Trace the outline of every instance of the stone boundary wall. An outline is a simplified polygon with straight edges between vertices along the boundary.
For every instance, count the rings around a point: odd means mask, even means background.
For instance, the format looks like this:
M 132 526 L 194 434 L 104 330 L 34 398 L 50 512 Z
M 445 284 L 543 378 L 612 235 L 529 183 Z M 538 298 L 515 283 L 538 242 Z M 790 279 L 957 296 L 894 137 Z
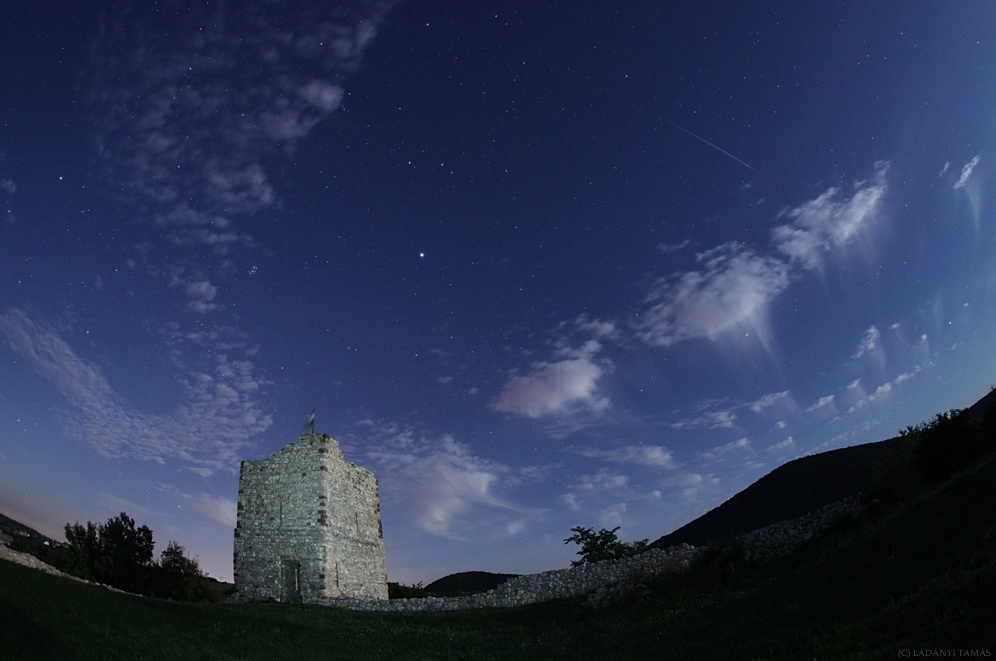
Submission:
M 121 594 L 131 594 L 108 585 L 84 579 L 64 572 L 46 563 L 34 556 L 24 552 L 14 550 L 4 545 L 0 544 L 0 560 L 4 560 L 47 573 L 55 576 L 72 580 L 77 582 L 101 587 L 113 592 L 117 592 Z M 139 596 L 144 598 L 144 595 L 133 595 L 131 596 Z
M 849 497 L 827 505 L 820 509 L 793 520 L 779 522 L 750 532 L 736 538 L 735 544 L 742 548 L 744 560 L 749 563 L 765 562 L 789 555 L 794 552 L 807 542 L 826 533 L 830 528 L 843 521 L 861 516 L 867 508 L 858 497 Z
M 478 594 L 455 597 L 434 597 L 382 600 L 329 598 L 321 600 L 321 605 L 357 610 L 391 612 L 436 611 L 484 608 L 514 607 L 591 594 L 590 604 L 597 607 L 612 599 L 614 591 L 626 592 L 628 588 L 637 588 L 643 583 L 683 574 L 690 570 L 692 562 L 707 548 L 682 544 L 664 549 L 652 549 L 637 556 L 582 565 L 570 568 L 514 577 L 492 590 Z M 755 564 L 790 555 L 807 542 L 823 534 L 842 521 L 860 516 L 866 509 L 858 497 L 851 497 L 831 504 L 796 519 L 776 523 L 740 536 L 730 546 L 741 548 L 745 562 Z
M 597 605 L 598 597 L 618 586 L 639 584 L 685 573 L 705 548 L 682 544 L 664 549 L 652 549 L 638 556 L 583 565 L 577 567 L 515 577 L 488 592 L 458 597 L 431 597 L 389 600 L 337 598 L 323 598 L 319 604 L 354 610 L 393 612 L 435 611 L 486 608 L 513 607 L 591 594 L 591 604 Z M 868 510 L 858 497 L 851 497 L 831 504 L 796 519 L 773 524 L 738 537 L 732 545 L 742 549 L 744 561 L 753 564 L 765 562 L 789 555 L 811 540 L 820 536 L 842 521 L 856 519 Z M 25 553 L 17 552 L 0 544 L 0 559 L 11 561 L 84 583 L 96 584 L 64 573 Z M 113 591 L 122 592 L 108 586 L 101 586 Z
M 455 597 L 432 597 L 389 600 L 341 599 L 328 599 L 321 601 L 322 605 L 358 610 L 379 611 L 430 611 L 481 608 L 514 607 L 588 594 L 606 585 L 629 581 L 643 582 L 683 573 L 689 569 L 692 561 L 703 549 L 684 544 L 664 549 L 653 549 L 637 556 L 582 565 L 570 568 L 514 577 L 492 590 L 477 594 Z

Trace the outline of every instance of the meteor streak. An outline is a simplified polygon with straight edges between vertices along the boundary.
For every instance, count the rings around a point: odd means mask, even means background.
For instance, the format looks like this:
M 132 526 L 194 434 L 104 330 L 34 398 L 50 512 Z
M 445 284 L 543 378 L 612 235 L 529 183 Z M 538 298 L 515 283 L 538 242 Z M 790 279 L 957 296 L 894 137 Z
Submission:
M 701 137 L 669 120 L 666 120 L 669 124 L 706 144 L 729 157 L 748 168 L 756 172 L 756 169 L 735 156 Z

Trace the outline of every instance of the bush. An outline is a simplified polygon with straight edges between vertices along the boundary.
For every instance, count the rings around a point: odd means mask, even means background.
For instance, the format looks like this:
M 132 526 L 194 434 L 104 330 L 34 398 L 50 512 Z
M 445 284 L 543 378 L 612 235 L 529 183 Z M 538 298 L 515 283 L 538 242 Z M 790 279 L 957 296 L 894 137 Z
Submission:
M 568 538 L 564 540 L 565 544 L 574 543 L 580 544 L 581 548 L 578 552 L 582 559 L 572 562 L 572 566 L 576 566 L 611 559 L 615 559 L 633 556 L 646 551 L 648 547 L 648 539 L 628 543 L 620 542 L 616 535 L 617 527 L 611 530 L 602 529 L 597 532 L 590 528 L 577 526 L 571 529 L 574 534 Z
M 65 524 L 66 542 L 64 570 L 79 577 L 137 594 L 188 601 L 213 601 L 213 596 L 206 586 L 207 579 L 200 570 L 196 559 L 188 558 L 183 547 L 171 540 L 161 554 L 159 564 L 154 561 L 154 544 L 152 530 L 146 526 L 137 527 L 135 521 L 124 512 L 102 524 Z
M 432 595 L 424 589 L 422 582 L 412 585 L 408 585 L 392 582 L 388 582 L 388 589 L 389 599 L 420 598 Z
M 69 571 L 80 577 L 109 585 L 127 591 L 147 595 L 150 569 L 153 565 L 153 547 L 152 531 L 146 526 L 136 527 L 135 522 L 123 512 L 117 517 L 111 518 L 104 524 L 87 523 L 86 528 L 78 523 L 66 524 L 65 531 L 70 553 Z
M 872 495 L 879 498 L 890 499 L 911 494 L 928 485 L 943 481 L 956 473 L 972 466 L 996 447 L 996 405 L 991 405 L 980 423 L 973 423 L 967 410 L 954 409 L 946 413 L 935 415 L 933 419 L 914 426 L 909 426 L 899 432 L 901 444 L 897 451 L 879 463 L 873 483 Z

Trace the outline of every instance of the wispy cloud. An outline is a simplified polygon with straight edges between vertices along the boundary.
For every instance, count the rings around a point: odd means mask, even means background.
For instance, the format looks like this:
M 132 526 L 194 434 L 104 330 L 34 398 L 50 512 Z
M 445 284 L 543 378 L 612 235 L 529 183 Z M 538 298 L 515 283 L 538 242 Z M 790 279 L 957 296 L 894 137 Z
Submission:
M 669 423 L 670 428 L 683 430 L 692 429 L 705 429 L 728 428 L 734 427 L 737 417 L 732 408 L 723 410 L 703 411 L 697 417 L 683 419 Z
M 0 330 L 12 348 L 27 360 L 37 372 L 56 386 L 75 411 L 67 427 L 67 434 L 89 444 L 106 458 L 134 458 L 159 462 L 176 461 L 204 475 L 220 470 L 234 471 L 251 437 L 269 428 L 271 421 L 256 398 L 260 385 L 265 382 L 257 376 L 250 360 L 233 356 L 241 347 L 228 336 L 223 343 L 213 336 L 174 336 L 166 339 L 173 346 L 172 359 L 181 372 L 182 401 L 170 415 L 153 415 L 129 407 L 121 396 L 115 393 L 99 369 L 78 356 L 56 331 L 31 319 L 22 311 L 14 309 L 0 315 Z M 209 343 L 216 349 L 224 345 L 228 350 L 212 352 L 212 365 L 194 369 L 183 363 L 183 343 Z
M 190 500 L 194 509 L 203 517 L 223 527 L 231 529 L 235 527 L 237 520 L 237 502 L 229 498 L 202 493 L 187 496 Z
M 847 412 L 852 414 L 861 409 L 888 396 L 894 388 L 892 382 L 887 382 L 877 387 L 873 393 L 867 393 L 859 381 L 855 381 L 848 385 L 848 389 L 855 397 L 854 401 Z
M 753 452 L 750 442 L 747 438 L 743 437 L 701 453 L 700 458 L 706 461 L 715 461 L 733 453 L 745 452 L 752 454 Z
M 789 272 L 786 264 L 778 259 L 763 257 L 732 242 L 697 255 L 699 269 L 674 275 L 658 281 L 652 288 L 646 299 L 647 308 L 634 321 L 637 335 L 647 343 L 658 346 L 669 346 L 685 340 L 703 337 L 712 339 L 733 329 L 747 328 L 759 331 L 766 327 L 765 316 L 769 302 L 789 285 Z
M 468 446 L 449 435 L 433 438 L 425 437 L 414 429 L 393 424 L 369 422 L 363 426 L 363 440 L 354 444 L 368 448 L 363 453 L 365 463 L 376 471 L 390 507 L 400 512 L 421 531 L 448 539 L 463 540 L 505 535 L 510 530 L 517 529 L 536 516 L 537 511 L 516 506 L 501 493 L 518 482 L 529 477 L 529 472 L 516 471 L 504 464 L 475 455 Z
M 586 457 L 604 459 L 610 462 L 672 469 L 676 467 L 672 452 L 662 446 L 651 446 L 638 445 L 611 449 L 583 448 L 573 449 L 576 453 Z
M 981 154 L 977 154 L 968 162 L 963 166 L 958 180 L 954 183 L 953 188 L 958 189 L 965 187 L 981 159 Z
M 657 249 L 661 252 L 667 254 L 679 252 L 687 248 L 692 244 L 690 238 L 675 244 L 661 243 L 657 244 Z
M 805 268 L 812 269 L 820 265 L 823 254 L 846 244 L 878 216 L 886 191 L 885 178 L 888 171 L 887 163 L 878 163 L 872 180 L 857 183 L 855 193 L 850 197 L 843 196 L 840 188 L 832 187 L 821 195 L 794 208 L 782 212 L 780 216 L 792 222 L 772 229 L 772 240 L 777 250 Z
M 583 511 L 595 514 L 596 518 L 604 525 L 619 525 L 622 515 L 627 510 L 625 501 L 635 496 L 628 476 L 621 473 L 603 468 L 593 474 L 581 474 L 571 481 L 566 492 L 560 496 L 560 501 L 573 511 Z
M 981 154 L 977 154 L 967 163 L 963 167 L 957 181 L 953 184 L 953 188 L 961 192 L 967 200 L 974 224 L 978 228 L 981 218 L 981 208 L 985 187 L 981 182 L 979 176 L 973 176 L 981 161 Z
M 860 358 L 868 354 L 876 352 L 880 350 L 879 342 L 881 337 L 881 333 L 876 326 L 872 325 L 865 332 L 860 341 L 857 349 L 852 357 L 856 358 Z
M 206 280 L 200 280 L 186 283 L 184 287 L 185 291 L 191 299 L 187 304 L 187 308 L 192 311 L 200 314 L 204 314 L 211 311 L 221 309 L 221 305 L 212 301 L 216 298 L 219 289 Z
M 766 448 L 766 451 L 770 453 L 776 453 L 784 451 L 794 447 L 795 442 L 792 436 L 788 436 L 787 438 Z
M 102 492 L 97 495 L 97 503 L 108 512 L 116 515 L 122 512 L 130 513 L 130 516 L 146 519 L 158 518 L 162 514 L 150 508 L 130 500 L 106 492 Z
M 245 233 L 231 227 L 232 219 L 273 207 L 279 200 L 266 167 L 273 157 L 293 152 L 298 142 L 340 106 L 345 79 L 356 70 L 384 15 L 397 2 L 372 0 L 334 9 L 321 4 L 299 4 L 291 11 L 271 3 L 250 1 L 236 7 L 223 3 L 173 11 L 129 11 L 109 17 L 98 36 L 93 50 L 95 65 L 90 104 L 97 143 L 110 178 L 144 204 L 176 243 L 206 247 L 219 253 L 251 241 Z M 153 36 L 168 33 L 168 40 Z
M 694 499 L 714 490 L 720 485 L 720 480 L 715 474 L 706 474 L 691 472 L 676 475 L 664 481 L 664 486 L 677 491 L 681 498 L 686 499 Z
M 788 399 L 789 395 L 789 391 L 782 391 L 765 395 L 749 404 L 749 408 L 755 413 L 759 413 L 764 410 Z
M 796 207 L 782 212 L 778 217 L 790 221 L 772 229 L 772 255 L 752 250 L 737 242 L 729 242 L 696 255 L 697 268 L 660 279 L 650 288 L 643 310 L 631 321 L 637 335 L 651 345 L 667 347 L 686 340 L 698 338 L 715 339 L 734 330 L 750 334 L 767 344 L 768 334 L 767 311 L 772 301 L 789 287 L 792 279 L 799 271 L 818 268 L 825 253 L 845 245 L 861 232 L 879 215 L 886 190 L 887 163 L 877 163 L 871 180 L 856 183 L 853 195 L 847 197 L 839 187 L 832 187 L 819 196 Z
M 834 410 L 834 395 L 832 394 L 821 397 L 813 404 L 805 409 L 807 413 L 827 409 Z
M 554 360 L 534 362 L 524 374 L 514 370 L 505 383 L 501 391 L 491 402 L 490 406 L 494 410 L 532 418 L 569 413 L 577 409 L 599 412 L 610 407 L 610 400 L 601 393 L 598 387 L 598 381 L 612 366 L 607 360 L 598 360 L 597 356 L 603 345 L 596 340 L 589 340 L 579 347 L 562 347 L 558 349 Z

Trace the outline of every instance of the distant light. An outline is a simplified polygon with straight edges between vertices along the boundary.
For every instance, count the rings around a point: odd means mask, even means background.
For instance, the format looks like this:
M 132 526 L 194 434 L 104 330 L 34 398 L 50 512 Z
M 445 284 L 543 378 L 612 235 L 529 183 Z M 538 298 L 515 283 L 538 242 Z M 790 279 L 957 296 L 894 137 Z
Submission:
M 420 258 L 424 258 L 425 257 L 425 253 L 423 252 L 419 252 L 419 256 Z

